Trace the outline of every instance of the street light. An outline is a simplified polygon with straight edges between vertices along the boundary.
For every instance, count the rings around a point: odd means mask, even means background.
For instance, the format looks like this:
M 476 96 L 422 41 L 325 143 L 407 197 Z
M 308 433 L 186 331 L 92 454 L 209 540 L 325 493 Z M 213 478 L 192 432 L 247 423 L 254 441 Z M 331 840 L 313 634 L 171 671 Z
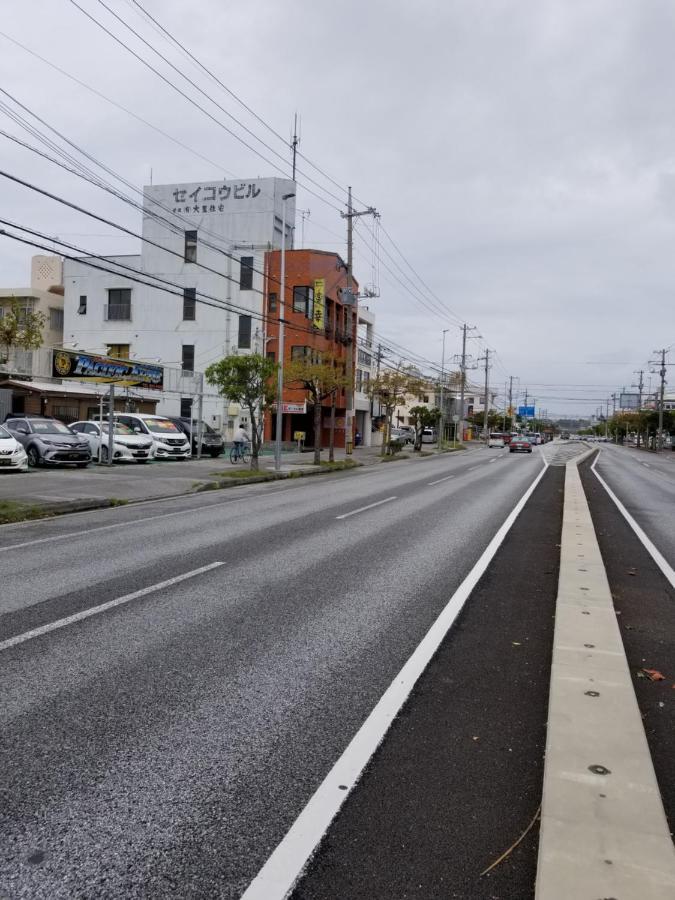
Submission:
M 279 307 L 278 371 L 276 424 L 275 459 L 275 472 L 280 472 L 281 466 L 282 422 L 283 387 L 284 350 L 285 281 L 285 258 L 286 236 L 286 201 L 294 197 L 296 193 L 289 193 L 282 196 L 282 234 L 280 276 Z

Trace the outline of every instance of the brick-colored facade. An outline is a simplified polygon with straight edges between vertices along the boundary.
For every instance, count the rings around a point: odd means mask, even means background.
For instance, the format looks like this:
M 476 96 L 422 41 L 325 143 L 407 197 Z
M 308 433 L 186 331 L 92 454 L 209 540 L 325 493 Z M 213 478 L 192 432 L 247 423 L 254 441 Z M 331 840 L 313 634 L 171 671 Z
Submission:
M 319 353 L 330 354 L 347 363 L 351 354 L 352 376 L 354 371 L 357 328 L 355 307 L 342 303 L 341 290 L 347 288 L 347 265 L 337 253 L 309 249 L 305 250 L 287 250 L 285 256 L 286 269 L 284 359 L 287 365 L 303 346 Z M 281 251 L 271 251 L 266 254 L 266 287 L 265 291 L 267 354 L 278 361 L 279 304 Z M 306 432 L 305 446 L 314 446 L 313 410 L 308 402 L 306 413 L 286 413 L 283 417 L 283 442 L 292 442 L 296 431 Z M 325 280 L 325 326 L 319 330 L 313 323 L 312 309 L 314 282 L 320 279 Z M 345 447 L 346 391 L 339 391 L 336 397 L 336 414 L 335 447 Z M 328 398 L 322 402 L 322 447 L 328 447 L 332 399 Z M 283 399 L 284 403 L 302 404 L 307 398 L 303 390 L 285 385 Z M 265 441 L 273 440 L 276 434 L 276 422 L 268 415 L 265 425 Z M 355 280 L 351 286 L 354 293 L 359 289 Z

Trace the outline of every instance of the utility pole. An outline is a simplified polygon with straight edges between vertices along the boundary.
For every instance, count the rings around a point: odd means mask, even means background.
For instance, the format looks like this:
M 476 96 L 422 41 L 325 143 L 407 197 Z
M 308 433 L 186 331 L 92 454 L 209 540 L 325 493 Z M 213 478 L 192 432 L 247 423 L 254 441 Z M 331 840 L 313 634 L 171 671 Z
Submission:
M 666 366 L 665 359 L 666 349 L 659 351 L 654 351 L 661 354 L 661 364 L 659 372 L 660 378 L 660 387 L 658 413 L 657 450 L 662 450 L 664 441 L 663 436 L 664 400 L 665 394 L 665 386 Z
M 637 384 L 633 384 L 632 387 L 637 387 L 639 392 L 638 412 L 637 447 L 639 450 L 641 443 L 641 430 L 640 419 L 642 407 L 642 398 L 644 386 L 644 370 L 636 370 L 633 374 L 639 374 L 639 379 Z
M 442 359 L 441 368 L 440 391 L 440 416 L 439 427 L 439 446 L 442 448 L 444 437 L 444 373 L 445 347 L 446 335 L 449 329 L 444 329 L 442 333 Z
M 486 442 L 485 446 L 487 447 L 488 428 L 488 417 L 489 401 L 488 397 L 489 387 L 489 364 L 490 350 L 486 347 L 485 355 L 480 361 L 485 360 L 485 376 L 484 399 L 484 419 L 483 428 Z
M 278 301 L 278 357 L 277 390 L 276 426 L 275 445 L 275 470 L 278 474 L 281 469 L 283 406 L 283 388 L 284 354 L 285 350 L 284 339 L 286 287 L 285 266 L 286 240 L 286 202 L 295 196 L 295 193 L 288 193 L 282 197 L 282 230 L 280 272 L 280 287 Z
M 345 450 L 348 455 L 352 454 L 353 438 L 354 393 L 353 388 L 354 367 L 353 344 L 354 324 L 353 317 L 355 313 L 358 317 L 358 296 L 353 293 L 353 219 L 365 215 L 379 216 L 375 208 L 371 207 L 359 212 L 354 211 L 352 205 L 352 189 L 349 185 L 348 192 L 347 213 L 341 213 L 342 217 L 347 219 L 347 290 L 343 294 L 343 303 L 347 308 L 347 324 L 345 337 L 348 338 L 347 347 L 347 371 L 349 379 L 346 394 L 345 427 Z
M 508 393 L 509 403 L 509 415 L 512 420 L 511 424 L 513 425 L 513 384 L 514 376 L 509 376 L 509 389 Z

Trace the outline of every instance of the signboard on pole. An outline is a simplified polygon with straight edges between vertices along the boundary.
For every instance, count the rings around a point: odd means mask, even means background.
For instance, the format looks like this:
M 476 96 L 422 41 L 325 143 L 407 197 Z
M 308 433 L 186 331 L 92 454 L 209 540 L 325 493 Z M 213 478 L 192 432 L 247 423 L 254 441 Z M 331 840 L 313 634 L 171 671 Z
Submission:
M 157 365 L 70 350 L 54 350 L 52 358 L 52 377 L 89 383 L 114 384 L 123 387 L 139 387 L 163 390 L 163 368 Z
M 535 418 L 535 406 L 518 406 L 518 415 L 525 418 Z
M 314 284 L 313 324 L 316 329 L 323 330 L 325 326 L 325 279 L 315 279 Z
M 640 394 L 636 393 L 621 393 L 620 396 L 619 407 L 623 410 L 638 410 L 640 405 Z

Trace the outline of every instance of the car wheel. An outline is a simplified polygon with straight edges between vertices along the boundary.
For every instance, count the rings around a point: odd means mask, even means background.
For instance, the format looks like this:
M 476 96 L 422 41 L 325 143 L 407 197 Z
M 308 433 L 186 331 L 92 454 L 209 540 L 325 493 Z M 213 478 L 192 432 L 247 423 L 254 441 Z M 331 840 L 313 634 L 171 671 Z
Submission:
M 147 464 L 149 460 L 147 459 L 138 459 L 136 460 L 138 464 L 143 464 L 143 465 Z
M 108 452 L 109 454 L 108 447 L 104 444 L 101 448 L 101 462 L 103 463 L 107 463 L 108 459 Z
M 28 463 L 30 467 L 36 467 L 40 465 L 40 455 L 35 447 L 30 446 L 27 451 Z
M 215 459 L 216 458 L 219 456 L 220 456 L 220 451 L 210 451 L 210 456 Z

